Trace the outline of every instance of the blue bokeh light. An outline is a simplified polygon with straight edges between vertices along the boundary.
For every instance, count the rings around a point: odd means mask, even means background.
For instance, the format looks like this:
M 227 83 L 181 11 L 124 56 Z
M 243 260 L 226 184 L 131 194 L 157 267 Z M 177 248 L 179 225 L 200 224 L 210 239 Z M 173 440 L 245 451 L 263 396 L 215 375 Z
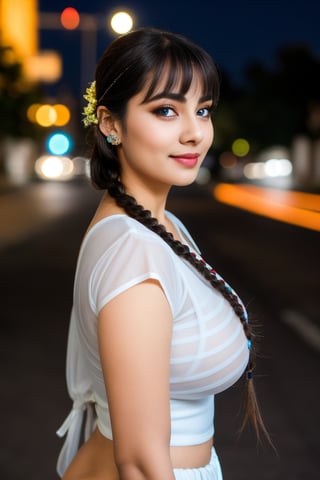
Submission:
M 54 133 L 49 136 L 47 142 L 47 147 L 49 152 L 54 155 L 63 155 L 67 153 L 71 150 L 72 146 L 72 141 L 69 135 L 65 133 L 59 132 L 61 133 Z

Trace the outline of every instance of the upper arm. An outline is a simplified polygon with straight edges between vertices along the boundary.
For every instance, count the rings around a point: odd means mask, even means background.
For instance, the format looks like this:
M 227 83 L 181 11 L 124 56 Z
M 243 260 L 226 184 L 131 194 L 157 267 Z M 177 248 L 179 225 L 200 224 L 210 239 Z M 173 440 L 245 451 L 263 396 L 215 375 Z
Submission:
M 172 328 L 172 316 L 170 306 L 158 281 L 148 280 L 134 286 L 117 296 L 104 306 L 99 314 L 98 328 L 100 353 L 110 412 L 116 459 L 119 464 L 133 461 L 146 462 L 148 455 L 151 462 L 164 465 L 168 461 L 170 436 L 170 414 L 169 391 L 170 356 Z M 155 449 L 158 453 L 154 454 Z

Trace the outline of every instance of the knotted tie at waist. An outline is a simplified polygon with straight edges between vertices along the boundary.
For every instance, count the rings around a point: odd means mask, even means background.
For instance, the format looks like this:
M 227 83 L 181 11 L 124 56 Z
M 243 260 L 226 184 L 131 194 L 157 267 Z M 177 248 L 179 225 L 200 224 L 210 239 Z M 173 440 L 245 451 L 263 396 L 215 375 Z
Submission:
M 60 437 L 67 435 L 64 443 L 59 455 L 57 465 L 57 472 L 62 478 L 62 476 L 76 454 L 80 446 L 80 440 L 84 418 L 84 413 L 86 416 L 84 434 L 84 441 L 88 440 L 94 429 L 96 417 L 94 407 L 94 400 L 90 398 L 89 400 L 83 401 L 74 401 L 73 406 L 69 414 L 61 426 L 57 431 L 56 434 Z

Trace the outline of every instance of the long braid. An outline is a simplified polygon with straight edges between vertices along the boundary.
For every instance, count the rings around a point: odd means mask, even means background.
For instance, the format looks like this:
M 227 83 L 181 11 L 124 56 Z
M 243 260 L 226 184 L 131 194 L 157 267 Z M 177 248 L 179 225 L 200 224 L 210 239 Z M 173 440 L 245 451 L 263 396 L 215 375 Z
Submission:
M 248 340 L 248 346 L 250 350 L 250 354 L 246 374 L 246 406 L 244 418 L 240 429 L 240 433 L 248 422 L 251 421 L 259 441 L 261 431 L 264 435 L 273 448 L 273 446 L 270 436 L 264 424 L 257 400 L 255 390 L 253 383 L 253 371 L 255 364 L 254 360 L 255 354 L 254 349 L 251 347 L 252 333 L 245 309 L 232 289 L 218 276 L 214 270 L 210 270 L 205 262 L 201 259 L 197 258 L 195 254 L 191 252 L 188 246 L 175 239 L 171 233 L 167 231 L 164 225 L 159 224 L 158 220 L 152 216 L 150 211 L 138 204 L 135 198 L 125 192 L 125 187 L 114 175 L 113 178 L 109 178 L 107 189 L 109 193 L 114 199 L 119 207 L 123 208 L 128 215 L 138 221 L 158 235 L 168 244 L 177 255 L 185 259 L 217 290 L 221 293 L 224 298 L 228 301 L 241 322 L 246 336 Z

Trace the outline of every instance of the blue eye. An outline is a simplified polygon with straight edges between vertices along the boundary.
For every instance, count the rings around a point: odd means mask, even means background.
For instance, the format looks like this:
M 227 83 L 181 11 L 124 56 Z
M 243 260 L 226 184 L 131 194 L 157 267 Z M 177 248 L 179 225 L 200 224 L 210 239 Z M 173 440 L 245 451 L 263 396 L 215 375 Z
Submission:
M 198 110 L 197 114 L 201 117 L 209 117 L 211 113 L 212 109 L 211 107 L 204 107 L 199 110 Z
M 172 107 L 166 106 L 162 106 L 164 107 L 157 108 L 155 111 L 156 114 L 165 117 L 171 117 L 175 115 L 175 112 Z

